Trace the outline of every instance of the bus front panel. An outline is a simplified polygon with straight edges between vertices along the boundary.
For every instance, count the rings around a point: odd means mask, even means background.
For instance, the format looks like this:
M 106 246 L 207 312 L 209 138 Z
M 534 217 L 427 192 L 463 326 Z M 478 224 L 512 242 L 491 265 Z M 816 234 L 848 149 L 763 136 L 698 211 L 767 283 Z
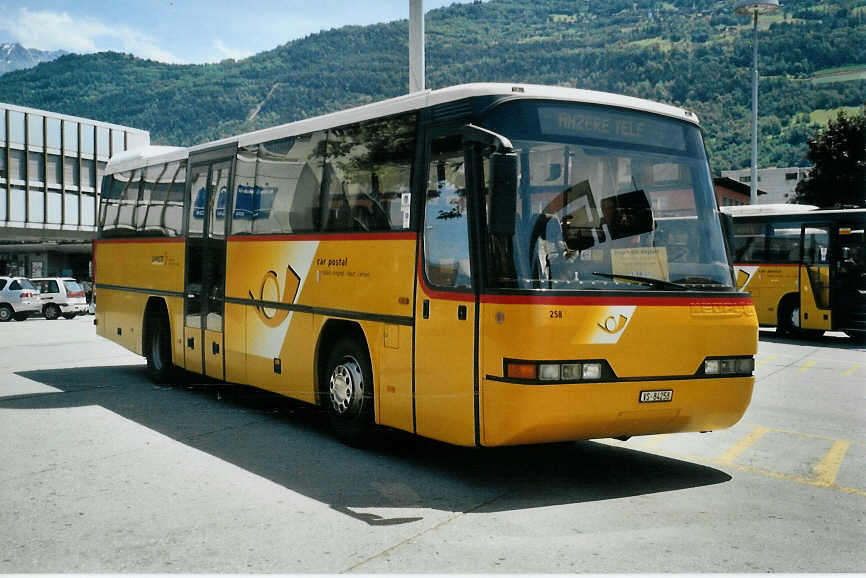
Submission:
M 750 401 L 754 379 L 750 371 L 723 377 L 705 372 L 707 359 L 750 359 L 756 352 L 757 319 L 748 299 L 656 298 L 643 305 L 640 299 L 614 300 L 597 304 L 580 304 L 580 299 L 565 299 L 533 304 L 493 298 L 483 305 L 481 319 L 485 340 L 483 345 L 481 438 L 483 445 L 519 444 L 690 431 L 705 431 L 730 427 L 741 418 Z

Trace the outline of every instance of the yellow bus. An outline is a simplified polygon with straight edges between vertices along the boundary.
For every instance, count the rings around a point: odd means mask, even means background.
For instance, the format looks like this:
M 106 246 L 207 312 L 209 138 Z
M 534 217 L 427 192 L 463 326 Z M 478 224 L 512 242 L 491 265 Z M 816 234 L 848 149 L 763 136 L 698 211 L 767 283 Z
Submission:
M 145 357 L 156 379 L 167 380 L 175 368 L 238 384 L 248 384 L 327 408 L 339 439 L 358 444 L 376 424 L 463 446 L 492 446 L 728 428 L 741 418 L 751 398 L 758 327 L 750 297 L 737 291 L 697 118 L 682 109 L 634 98 L 582 90 L 528 85 L 472 84 L 419 93 L 188 148 L 159 148 L 128 152 L 110 159 L 103 185 L 95 259 L 98 333 Z
M 853 338 L 861 341 L 866 339 L 866 227 L 866 209 L 820 210 L 810 206 L 764 206 L 723 207 L 734 219 L 734 259 L 739 287 L 752 295 L 760 325 L 777 327 L 777 332 L 789 335 L 818 335 L 828 330 L 845 332 Z

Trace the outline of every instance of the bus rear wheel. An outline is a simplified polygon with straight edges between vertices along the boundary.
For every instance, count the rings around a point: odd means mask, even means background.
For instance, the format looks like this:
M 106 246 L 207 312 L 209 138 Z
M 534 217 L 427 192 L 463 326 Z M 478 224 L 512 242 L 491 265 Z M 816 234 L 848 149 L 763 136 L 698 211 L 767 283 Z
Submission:
M 778 322 L 777 327 L 780 334 L 792 336 L 797 336 L 801 334 L 800 323 L 800 305 L 799 298 L 795 296 L 783 299 L 778 310 Z
M 146 356 L 148 369 L 154 382 L 162 384 L 169 382 L 174 375 L 174 368 L 171 355 L 171 334 L 168 322 L 164 316 L 160 315 L 152 319 Z
M 366 442 L 372 430 L 374 421 L 373 398 L 373 382 L 371 365 L 368 352 L 354 340 L 344 338 L 337 342 L 330 352 L 327 359 L 326 370 L 323 374 L 322 390 L 327 396 L 328 409 L 331 423 L 338 439 L 347 445 L 358 446 Z

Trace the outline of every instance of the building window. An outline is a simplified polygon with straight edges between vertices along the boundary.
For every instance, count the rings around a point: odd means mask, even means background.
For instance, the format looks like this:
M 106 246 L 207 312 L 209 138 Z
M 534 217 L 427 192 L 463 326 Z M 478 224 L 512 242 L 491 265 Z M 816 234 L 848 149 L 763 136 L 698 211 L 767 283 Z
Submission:
M 75 153 L 78 149 L 78 123 L 69 121 L 64 121 L 63 125 L 64 127 L 64 148 L 66 152 Z
M 749 176 L 745 176 L 741 177 L 740 181 L 744 183 L 750 183 L 751 181 L 751 177 Z
M 29 170 L 28 175 L 30 181 L 45 182 L 44 157 L 43 153 L 30 151 L 28 154 L 28 166 Z
M 43 147 L 44 139 L 43 141 L 44 119 L 43 115 L 33 114 L 28 114 L 28 126 L 29 146 L 34 147 Z
M 81 153 L 87 155 L 92 155 L 94 152 L 94 127 L 86 124 L 81 124 Z
M 97 127 L 97 134 L 96 149 L 98 157 L 109 157 L 111 153 L 110 148 L 110 144 L 109 129 L 105 127 Z
M 46 125 L 46 146 L 55 149 L 60 149 L 61 145 L 61 123 L 60 119 L 54 118 L 46 117 L 45 121 Z
M 9 162 L 8 177 L 10 181 L 13 180 L 24 181 L 26 178 L 26 158 L 24 150 L 16 150 L 14 149 L 9 151 Z
M 797 180 L 798 178 L 798 173 L 794 172 L 792 173 L 786 173 L 785 177 L 786 181 Z
M 23 145 L 25 142 L 25 118 L 24 113 L 13 111 L 9 111 L 9 142 Z

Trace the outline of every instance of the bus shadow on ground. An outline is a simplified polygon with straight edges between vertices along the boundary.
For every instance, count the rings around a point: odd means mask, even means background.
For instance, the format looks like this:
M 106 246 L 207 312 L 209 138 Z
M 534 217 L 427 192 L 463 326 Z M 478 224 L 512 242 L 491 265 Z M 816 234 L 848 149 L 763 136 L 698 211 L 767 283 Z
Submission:
M 798 345 L 814 347 L 823 347 L 836 349 L 859 350 L 866 349 L 866 343 L 859 342 L 841 333 L 818 335 L 811 335 L 795 336 L 781 335 L 775 330 L 762 328 L 759 332 L 759 341 L 792 345 Z
M 60 391 L 0 398 L 0 408 L 21 410 L 75 407 L 97 405 L 195 449 L 212 455 L 374 526 L 416 522 L 420 517 L 387 517 L 363 510 L 427 508 L 450 512 L 494 512 L 615 499 L 705 486 L 730 481 L 729 474 L 704 465 L 591 441 L 481 449 L 458 447 L 391 430 L 383 430 L 363 449 L 347 447 L 332 437 L 325 411 L 252 387 L 223 384 L 187 384 L 162 387 L 151 384 L 144 365 L 125 366 L 77 368 L 17 372 L 19 376 L 53 387 Z

